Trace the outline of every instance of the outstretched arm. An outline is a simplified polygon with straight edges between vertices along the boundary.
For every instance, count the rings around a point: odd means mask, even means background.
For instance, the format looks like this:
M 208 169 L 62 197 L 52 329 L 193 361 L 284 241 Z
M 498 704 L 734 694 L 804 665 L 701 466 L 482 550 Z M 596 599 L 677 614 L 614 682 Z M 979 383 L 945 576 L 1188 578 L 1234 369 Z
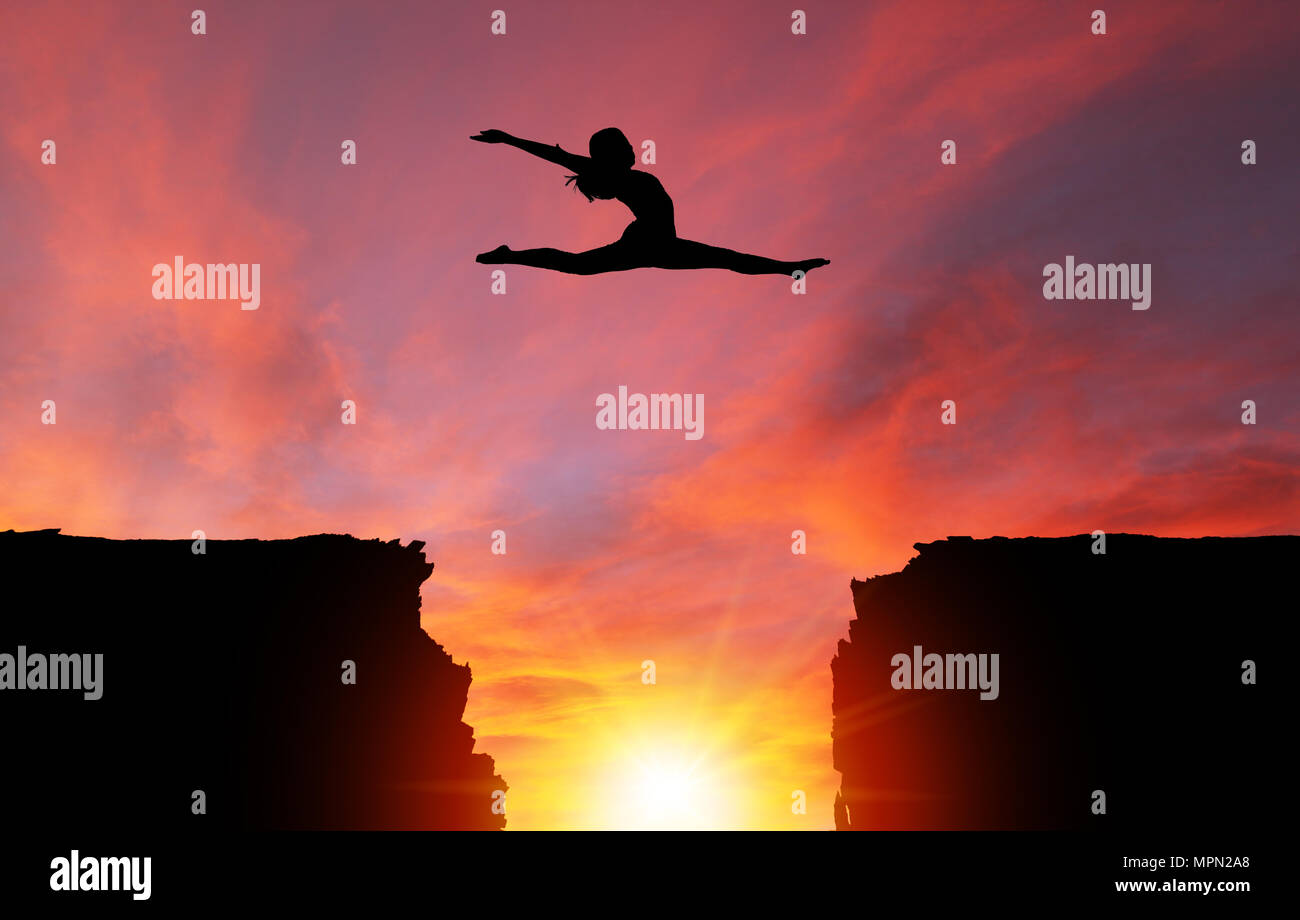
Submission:
M 486 143 L 506 143 L 542 159 L 558 164 L 579 173 L 583 172 L 590 164 L 590 158 L 567 152 L 557 145 L 549 146 L 533 141 L 514 137 L 505 132 L 494 129 L 487 129 L 469 139 Z

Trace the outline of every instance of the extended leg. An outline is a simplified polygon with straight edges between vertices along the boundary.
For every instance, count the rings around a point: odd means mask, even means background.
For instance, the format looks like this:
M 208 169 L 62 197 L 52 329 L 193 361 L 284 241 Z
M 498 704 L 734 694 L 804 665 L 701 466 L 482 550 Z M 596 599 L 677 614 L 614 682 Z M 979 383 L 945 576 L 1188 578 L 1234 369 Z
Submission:
M 797 261 L 781 261 L 705 244 L 690 240 L 677 239 L 673 245 L 666 247 L 654 263 L 656 267 L 671 269 L 694 269 L 709 268 L 724 269 L 745 274 L 773 274 L 790 275 L 797 270 L 807 271 L 828 264 L 830 260 L 812 259 Z
M 550 248 L 542 248 L 514 251 L 503 245 L 492 251 L 480 254 L 476 260 L 481 263 L 496 264 L 515 264 L 543 268 L 572 274 L 589 275 L 649 266 L 646 260 L 638 258 L 635 252 L 625 245 L 615 243 L 600 248 L 576 253 Z

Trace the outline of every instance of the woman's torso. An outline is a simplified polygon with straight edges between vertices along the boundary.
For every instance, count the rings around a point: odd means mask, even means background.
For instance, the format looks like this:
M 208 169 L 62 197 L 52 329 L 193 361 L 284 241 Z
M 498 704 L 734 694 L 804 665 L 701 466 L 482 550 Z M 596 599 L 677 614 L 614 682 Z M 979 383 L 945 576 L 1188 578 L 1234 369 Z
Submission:
M 639 231 L 643 233 L 655 233 L 675 236 L 674 210 L 672 200 L 657 178 L 648 173 L 629 169 L 626 178 L 620 182 L 615 197 L 629 208 L 635 216 Z

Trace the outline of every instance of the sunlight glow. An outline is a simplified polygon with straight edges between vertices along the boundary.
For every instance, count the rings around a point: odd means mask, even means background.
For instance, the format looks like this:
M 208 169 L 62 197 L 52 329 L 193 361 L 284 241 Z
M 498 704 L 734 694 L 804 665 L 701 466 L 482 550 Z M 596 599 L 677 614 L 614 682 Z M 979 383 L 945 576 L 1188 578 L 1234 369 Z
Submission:
M 726 785 L 702 756 L 689 756 L 677 750 L 658 749 L 639 754 L 627 754 L 619 761 L 610 765 L 605 785 L 603 814 L 610 829 L 646 830 L 663 829 L 717 829 L 730 826 L 733 818 L 728 814 Z
M 639 765 L 639 774 L 634 781 L 634 796 L 643 821 L 648 825 L 664 824 L 673 827 L 692 822 L 701 809 L 701 803 L 697 794 L 698 781 L 694 775 L 694 768 L 672 763 L 651 763 Z

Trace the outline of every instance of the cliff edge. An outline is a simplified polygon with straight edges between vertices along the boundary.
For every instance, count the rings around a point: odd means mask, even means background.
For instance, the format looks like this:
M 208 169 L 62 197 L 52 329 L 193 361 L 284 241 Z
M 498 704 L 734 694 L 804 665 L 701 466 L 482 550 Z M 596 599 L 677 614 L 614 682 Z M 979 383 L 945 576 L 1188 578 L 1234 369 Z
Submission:
M 115 540 L 69 536 L 50 531 L 0 533 L 0 723 L 4 725 L 6 753 L 1 767 L 8 820 L 74 828 L 377 829 L 499 829 L 506 820 L 493 806 L 507 788 L 487 754 L 475 753 L 473 730 L 462 721 L 472 674 L 420 628 L 420 586 L 433 570 L 417 541 L 406 546 L 339 535 L 308 536 L 289 540 L 209 540 L 198 554 L 191 540 Z
M 1274 772 L 1285 759 L 1278 747 L 1283 727 L 1265 708 L 1284 680 L 1281 635 L 1294 610 L 1294 561 L 1300 554 L 1300 536 L 1182 539 L 1110 533 L 1100 554 L 1095 537 L 973 539 L 961 536 L 915 546 L 919 554 L 899 572 L 850 583 L 856 615 L 833 661 L 833 765 L 843 778 L 835 809 L 839 829 L 1231 829 L 1274 808 L 1284 786 Z

